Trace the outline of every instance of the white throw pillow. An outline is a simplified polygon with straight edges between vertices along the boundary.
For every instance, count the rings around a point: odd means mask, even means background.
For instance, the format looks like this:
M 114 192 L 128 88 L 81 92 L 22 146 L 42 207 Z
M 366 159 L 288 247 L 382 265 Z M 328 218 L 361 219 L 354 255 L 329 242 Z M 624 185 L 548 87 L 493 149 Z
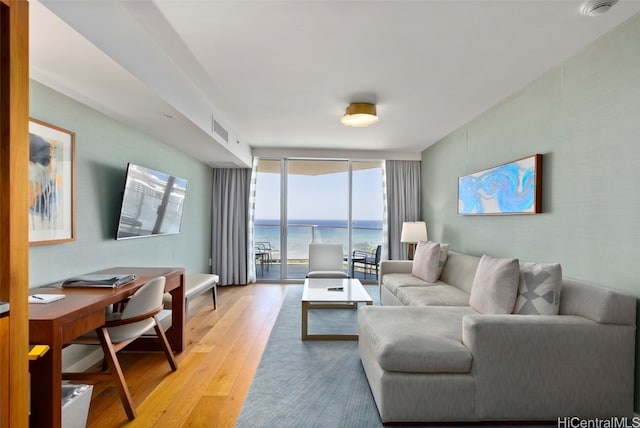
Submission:
M 440 245 L 432 242 L 421 241 L 418 244 L 415 251 L 412 267 L 412 275 L 427 282 L 436 282 L 439 276 L 439 262 L 441 254 Z
M 556 263 L 546 264 L 542 263 L 520 262 L 520 278 L 518 295 L 513 313 L 527 315 L 557 315 L 559 311 L 561 286 L 562 284 L 562 272 L 560 264 Z
M 469 303 L 472 308 L 480 313 L 491 314 L 508 314 L 512 313 L 517 296 L 520 270 L 518 259 L 514 258 L 496 258 L 483 255 L 478 265 L 472 285 Z

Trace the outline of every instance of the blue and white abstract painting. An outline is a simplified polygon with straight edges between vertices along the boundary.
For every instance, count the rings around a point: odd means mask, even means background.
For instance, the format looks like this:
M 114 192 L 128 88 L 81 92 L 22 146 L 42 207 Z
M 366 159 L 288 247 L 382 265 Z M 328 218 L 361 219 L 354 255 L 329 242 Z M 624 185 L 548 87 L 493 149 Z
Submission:
M 540 212 L 539 204 L 541 160 L 543 155 L 535 155 L 459 178 L 458 189 L 458 214 L 531 214 Z

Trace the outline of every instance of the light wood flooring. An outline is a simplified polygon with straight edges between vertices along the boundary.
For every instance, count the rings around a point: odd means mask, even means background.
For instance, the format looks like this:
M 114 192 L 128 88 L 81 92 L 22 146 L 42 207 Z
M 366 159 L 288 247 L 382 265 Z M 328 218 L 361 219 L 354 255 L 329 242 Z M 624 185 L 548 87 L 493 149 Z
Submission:
M 193 300 L 190 305 L 186 327 L 186 350 L 177 356 L 179 370 L 171 373 L 168 363 L 162 353 L 122 353 L 118 356 L 138 414 L 134 421 L 128 421 L 118 396 L 111 383 L 101 382 L 95 385 L 89 414 L 88 427 L 212 427 L 221 428 L 234 426 L 278 313 L 286 290 L 287 285 L 259 283 L 245 286 L 218 287 L 218 299 L 217 310 L 213 309 L 211 294 L 207 293 Z

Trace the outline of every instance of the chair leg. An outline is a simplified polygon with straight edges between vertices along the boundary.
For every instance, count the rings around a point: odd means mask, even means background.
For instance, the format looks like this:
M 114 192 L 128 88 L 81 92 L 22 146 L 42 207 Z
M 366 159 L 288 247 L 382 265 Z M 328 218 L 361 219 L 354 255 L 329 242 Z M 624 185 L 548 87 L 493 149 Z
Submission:
M 217 284 L 214 284 L 212 291 L 213 303 L 214 309 L 217 309 Z
M 155 323 L 154 328 L 163 350 L 168 361 L 172 371 L 176 371 L 178 368 L 175 358 L 167 339 L 163 329 L 158 322 L 155 316 L 154 317 Z
M 109 334 L 106 328 L 99 328 L 96 331 L 104 352 L 106 360 L 114 380 L 115 385 L 126 413 L 129 420 L 135 419 L 136 415 L 131 396 L 125 381 L 122 370 L 119 364 L 115 350 L 109 337 Z

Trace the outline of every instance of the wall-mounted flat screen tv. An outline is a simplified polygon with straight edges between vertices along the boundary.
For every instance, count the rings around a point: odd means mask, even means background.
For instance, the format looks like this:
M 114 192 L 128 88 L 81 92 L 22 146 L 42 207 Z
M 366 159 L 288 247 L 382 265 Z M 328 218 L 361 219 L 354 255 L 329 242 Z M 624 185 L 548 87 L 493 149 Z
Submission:
M 129 162 L 127 169 L 116 240 L 149 236 L 172 234 L 176 234 L 180 232 L 181 223 L 187 184 L 187 180 Z

